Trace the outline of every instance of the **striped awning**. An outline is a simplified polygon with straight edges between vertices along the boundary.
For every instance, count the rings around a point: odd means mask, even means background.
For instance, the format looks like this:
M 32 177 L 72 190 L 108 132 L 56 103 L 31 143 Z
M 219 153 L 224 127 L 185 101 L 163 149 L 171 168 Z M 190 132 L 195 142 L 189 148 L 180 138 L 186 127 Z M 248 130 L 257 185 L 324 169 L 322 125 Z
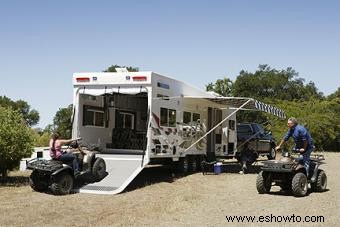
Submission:
M 199 97 L 202 98 L 219 104 L 228 106 L 230 108 L 238 108 L 242 106 L 243 104 L 244 106 L 240 109 L 242 110 L 254 110 L 263 111 L 281 118 L 286 118 L 284 111 L 280 109 L 252 98 L 240 97 L 209 97 Z M 183 97 L 186 98 L 196 98 L 194 97 Z M 248 102 L 245 106 L 244 104 L 247 102 Z

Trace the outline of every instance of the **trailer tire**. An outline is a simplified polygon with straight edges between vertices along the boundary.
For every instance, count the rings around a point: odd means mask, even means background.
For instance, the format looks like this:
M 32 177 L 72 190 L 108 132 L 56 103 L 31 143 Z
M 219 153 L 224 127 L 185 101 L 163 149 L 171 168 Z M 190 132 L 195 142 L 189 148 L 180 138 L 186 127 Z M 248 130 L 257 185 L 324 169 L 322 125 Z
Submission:
M 311 186 L 313 191 L 318 192 L 322 192 L 326 191 L 327 183 L 327 177 L 325 171 L 319 169 L 317 175 L 317 177 L 316 182 L 312 183 L 312 185 Z
M 308 184 L 306 175 L 303 173 L 300 172 L 296 173 L 292 180 L 292 191 L 294 195 L 294 196 L 298 197 L 302 197 L 306 195 L 307 193 L 307 188 Z
M 35 191 L 41 192 L 47 190 L 48 188 L 48 179 L 40 176 L 38 170 L 34 170 L 31 174 L 29 178 L 29 183 L 32 189 Z
M 51 188 L 52 193 L 56 195 L 64 195 L 69 194 L 73 187 L 73 184 L 74 180 L 70 173 L 66 171 L 63 171 L 56 176 L 52 183 Z
M 205 158 L 201 155 L 197 155 L 195 158 L 196 166 L 197 169 L 195 170 L 200 171 L 202 170 L 202 162 L 204 159 Z
M 262 171 L 258 174 L 256 181 L 256 185 L 258 193 L 261 194 L 269 193 L 271 188 L 272 183 L 271 181 L 271 177 L 269 173 L 266 173 Z
M 100 180 L 104 178 L 106 174 L 106 164 L 104 160 L 102 158 L 98 157 L 95 160 L 94 165 L 93 163 L 92 173 L 94 176 L 96 180 Z
M 182 158 L 181 157 L 178 163 L 177 164 L 177 169 L 180 173 L 187 174 L 192 171 L 192 166 L 191 161 L 189 157 L 190 156 L 186 156 Z

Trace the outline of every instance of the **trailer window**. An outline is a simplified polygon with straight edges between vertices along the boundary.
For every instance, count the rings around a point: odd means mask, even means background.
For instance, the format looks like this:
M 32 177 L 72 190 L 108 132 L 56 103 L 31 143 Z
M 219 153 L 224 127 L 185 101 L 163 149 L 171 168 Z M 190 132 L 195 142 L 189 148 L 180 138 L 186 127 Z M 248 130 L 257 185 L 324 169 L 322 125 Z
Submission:
M 233 120 L 229 120 L 229 129 L 231 130 L 235 130 L 235 121 Z
M 161 126 L 170 127 L 175 127 L 176 125 L 176 110 L 169 109 L 163 108 L 161 108 L 160 111 L 160 124 Z
M 125 112 L 121 112 L 119 113 L 119 117 L 121 120 L 122 128 L 134 129 L 134 114 Z
M 193 113 L 193 121 L 196 122 L 200 119 L 200 114 L 196 113 Z
M 169 112 L 169 127 L 175 127 L 176 125 L 176 110 L 169 109 L 168 114 Z
M 168 109 L 165 108 L 161 108 L 160 115 L 160 125 L 163 126 L 168 126 Z
M 191 120 L 191 113 L 189 112 L 185 112 L 184 110 L 183 115 L 183 123 L 188 124 Z
M 104 112 L 103 108 L 97 107 L 88 106 L 84 105 L 83 114 L 83 125 L 86 126 L 95 126 L 104 127 Z

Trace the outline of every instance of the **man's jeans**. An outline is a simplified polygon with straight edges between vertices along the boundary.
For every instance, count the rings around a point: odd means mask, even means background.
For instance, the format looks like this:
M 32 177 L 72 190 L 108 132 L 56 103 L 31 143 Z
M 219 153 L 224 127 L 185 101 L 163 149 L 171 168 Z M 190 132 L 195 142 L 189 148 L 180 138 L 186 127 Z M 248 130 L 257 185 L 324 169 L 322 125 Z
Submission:
M 297 160 L 302 162 L 306 170 L 307 176 L 307 178 L 309 174 L 310 158 L 311 153 L 314 149 L 314 146 L 313 146 L 310 148 L 305 152 L 298 157 Z
M 79 170 L 79 165 L 76 155 L 69 153 L 65 153 L 61 155 L 59 160 L 65 162 L 72 161 L 73 170 L 74 172 L 78 172 Z

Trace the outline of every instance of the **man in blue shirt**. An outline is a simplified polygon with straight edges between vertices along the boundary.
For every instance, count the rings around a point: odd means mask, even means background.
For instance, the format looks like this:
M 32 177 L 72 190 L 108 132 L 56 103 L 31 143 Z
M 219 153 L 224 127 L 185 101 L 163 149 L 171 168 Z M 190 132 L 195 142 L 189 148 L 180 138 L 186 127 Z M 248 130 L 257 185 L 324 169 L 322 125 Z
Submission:
M 276 148 L 276 150 L 280 149 L 283 144 L 291 137 L 293 137 L 295 144 L 295 148 L 299 151 L 301 155 L 298 159 L 302 161 L 306 170 L 308 176 L 309 171 L 310 157 L 311 153 L 314 149 L 313 140 L 306 128 L 298 124 L 296 118 L 291 117 L 288 120 L 287 126 L 288 124 L 289 129 L 287 133 L 283 138 L 280 143 Z

